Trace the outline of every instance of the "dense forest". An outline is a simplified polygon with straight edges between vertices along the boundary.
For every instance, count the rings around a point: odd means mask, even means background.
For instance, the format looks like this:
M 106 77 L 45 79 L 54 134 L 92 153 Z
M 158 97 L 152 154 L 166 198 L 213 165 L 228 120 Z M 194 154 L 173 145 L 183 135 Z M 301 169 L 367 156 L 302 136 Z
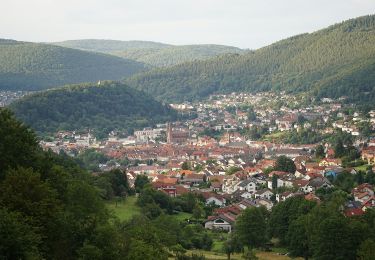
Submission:
M 45 44 L 22 42 L 0 39 L 0 90 L 37 90 L 49 88 L 67 84 L 96 81 L 101 80 L 119 80 L 138 72 L 145 70 L 144 64 L 139 62 L 125 59 L 105 54 L 89 52 Z
M 190 256 L 184 253 L 189 249 L 210 249 L 212 245 L 212 238 L 199 222 L 189 223 L 183 222 L 172 216 L 176 210 L 190 212 L 198 219 L 203 213 L 201 198 L 192 193 L 173 199 L 163 192 L 152 189 L 146 176 L 138 176 L 135 182 L 135 189 L 129 187 L 127 175 L 119 169 L 99 174 L 93 175 L 78 166 L 75 160 L 63 153 L 58 155 L 48 151 L 42 151 L 38 145 L 36 135 L 22 123 L 16 120 L 9 110 L 0 109 L 0 187 L 2 191 L 0 195 L 0 255 L 2 259 L 94 259 L 165 260 L 172 258 L 180 260 L 204 260 L 205 258 L 197 254 Z M 104 203 L 111 199 L 126 199 L 133 195 L 136 191 L 140 193 L 137 203 L 143 210 L 128 221 L 120 221 Z
M 18 118 L 40 133 L 53 133 L 59 130 L 75 130 L 92 129 L 97 136 L 101 137 L 113 130 L 121 130 L 130 132 L 135 128 L 139 128 L 149 126 L 155 123 L 168 121 L 176 118 L 176 112 L 166 105 L 163 105 L 144 93 L 128 87 L 122 83 L 110 81 L 104 81 L 99 84 L 95 83 L 89 83 L 74 85 L 69 85 L 61 88 L 50 90 L 27 96 L 22 99 L 17 101 L 10 106 Z
M 284 90 L 291 93 L 308 91 L 316 98 L 349 96 L 349 100 L 371 104 L 375 97 L 374 73 L 375 69 L 375 16 L 372 15 L 346 21 L 313 33 L 299 35 L 277 42 L 269 46 L 243 54 L 228 54 L 204 61 L 186 63 L 166 68 L 155 69 L 145 73 L 136 75 L 126 80 L 130 85 L 154 95 L 161 100 L 177 101 L 198 99 L 203 98 L 213 93 L 226 93 L 236 91 L 266 91 L 271 90 L 280 91 Z
M 135 49 L 110 53 L 121 57 L 134 60 L 148 64 L 158 67 L 162 67 L 176 65 L 181 63 L 201 60 L 205 60 L 221 55 L 231 53 L 244 53 L 245 51 L 241 49 L 233 47 L 220 45 L 208 44 L 203 44 L 199 45 L 195 45 L 173 46 L 167 48 L 155 49 L 141 49 L 139 50 Z
M 0 195 L 0 255 L 2 259 L 125 259 L 133 260 L 166 259 L 173 252 L 185 251 L 179 243 L 183 243 L 185 248 L 200 248 L 211 243 L 203 227 L 199 225 L 183 225 L 176 219 L 164 214 L 162 209 L 157 215 L 138 215 L 129 221 L 121 222 L 108 210 L 104 202 L 109 198 L 120 197 L 124 198 L 133 194 L 135 190 L 129 188 L 128 181 L 125 173 L 119 170 L 114 170 L 101 175 L 93 176 L 78 166 L 74 160 L 64 154 L 57 155 L 51 152 L 42 151 L 38 145 L 36 135 L 15 118 L 9 110 L 0 109 L 0 187 L 2 191 Z M 154 200 L 158 203 L 171 201 L 166 194 L 152 190 L 140 179 L 136 185 L 146 189 L 142 197 Z M 155 203 L 140 200 L 139 204 L 145 203 L 145 209 L 150 210 Z M 180 204 L 187 205 L 188 198 L 180 198 Z M 197 200 L 192 196 L 192 203 Z M 192 259 L 188 257 L 179 259 Z
M 134 41 L 136 40 L 128 41 L 113 40 L 95 39 L 84 39 L 80 40 L 70 40 L 59 42 L 54 42 L 50 44 L 71 48 L 95 52 L 111 53 L 130 50 L 149 49 L 158 49 L 167 48 L 173 45 L 163 43 L 148 41 Z
M 160 67 L 169 66 L 191 61 L 200 60 L 205 60 L 222 54 L 233 53 L 242 53 L 246 51 L 235 47 L 220 45 L 208 44 L 186 45 L 179 46 L 153 42 L 143 41 L 126 41 L 104 40 L 72 40 L 62 42 L 52 43 L 60 46 L 73 48 L 90 51 L 101 52 L 110 54 L 144 63 L 153 66 Z

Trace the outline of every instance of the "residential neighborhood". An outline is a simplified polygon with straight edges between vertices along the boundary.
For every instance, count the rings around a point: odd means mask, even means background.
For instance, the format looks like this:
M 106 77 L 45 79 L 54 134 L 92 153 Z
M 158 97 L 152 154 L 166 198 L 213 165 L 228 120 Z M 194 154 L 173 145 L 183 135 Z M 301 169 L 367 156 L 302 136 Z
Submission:
M 170 122 L 143 129 L 135 130 L 133 135 L 122 136 L 117 132 L 110 133 L 107 139 L 98 140 L 90 130 L 83 133 L 65 131 L 59 132 L 52 138 L 41 141 L 42 148 L 58 153 L 63 152 L 74 157 L 78 156 L 88 150 L 103 154 L 108 160 L 97 165 L 96 171 L 105 171 L 117 168 L 126 171 L 131 186 L 138 175 L 146 175 L 155 189 L 174 197 L 190 192 L 199 193 L 205 198 L 206 203 L 216 206 L 212 216 L 208 216 L 204 226 L 209 229 L 220 229 L 231 231 L 237 216 L 246 208 L 263 206 L 269 211 L 276 204 L 292 197 L 299 196 L 308 200 L 320 202 L 319 194 L 323 190 L 335 189 L 334 182 L 340 174 L 348 173 L 354 176 L 362 169 L 374 170 L 375 159 L 375 139 L 367 134 L 375 129 L 375 111 L 371 111 L 366 115 L 356 112 L 346 113 L 339 102 L 331 99 L 325 100 L 319 105 L 305 107 L 299 104 L 295 97 L 284 94 L 280 96 L 270 93 L 250 94 L 235 93 L 228 95 L 213 95 L 206 102 L 170 104 L 182 114 L 193 114 L 186 121 Z M 353 199 L 348 202 L 348 207 L 342 210 L 347 216 L 360 215 L 367 209 L 375 206 L 373 185 L 364 183 L 353 189 Z M 358 154 L 358 163 L 345 161 L 336 155 L 334 144 L 326 141 L 322 136 L 337 131 L 353 139 L 353 148 Z M 285 171 L 274 169 L 279 157 L 287 158 L 292 161 L 295 169 L 291 171 Z M 294 142 L 285 142 L 289 135 L 307 132 L 314 133 L 315 138 L 298 139 Z M 322 147 L 322 155 L 316 156 L 317 145 Z M 275 103 L 279 104 L 273 109 Z

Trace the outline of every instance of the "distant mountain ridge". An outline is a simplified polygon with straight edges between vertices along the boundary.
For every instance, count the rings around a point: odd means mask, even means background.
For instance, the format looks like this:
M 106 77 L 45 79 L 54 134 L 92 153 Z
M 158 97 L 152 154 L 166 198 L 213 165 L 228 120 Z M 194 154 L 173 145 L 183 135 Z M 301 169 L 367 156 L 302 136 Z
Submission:
M 55 89 L 40 92 L 23 98 L 11 104 L 10 107 L 14 112 L 18 118 L 37 131 L 41 133 L 54 133 L 59 130 L 77 130 L 90 129 L 103 137 L 112 130 L 131 131 L 136 128 L 146 127 L 156 123 L 174 120 L 177 115 L 175 111 L 168 106 L 158 102 L 143 92 L 134 89 L 127 86 L 122 83 L 110 81 L 106 81 L 99 84 L 95 83 L 89 83 L 70 85 Z
M 272 90 L 277 91 L 283 90 L 291 93 L 308 92 L 317 97 L 335 97 L 348 96 L 349 100 L 368 103 L 375 99 L 375 15 L 370 15 L 349 20 L 310 34 L 303 34 L 279 41 L 269 46 L 240 55 L 236 54 L 229 54 L 206 60 L 180 64 L 172 67 L 155 69 L 129 78 L 126 82 L 133 87 L 146 91 L 160 100 L 175 101 L 191 100 L 204 98 L 213 93 L 226 93 L 236 91 L 245 91 L 251 92 Z
M 110 40 L 102 39 L 83 39 L 81 40 L 70 40 L 59 42 L 54 42 L 50 44 L 71 48 L 89 51 L 98 52 L 110 53 L 120 51 L 135 49 L 156 49 L 167 48 L 173 45 L 163 43 L 148 41 L 138 41 L 134 40 L 130 41 Z
M 106 53 L 124 58 L 133 60 L 157 67 L 162 67 L 174 65 L 197 60 L 204 60 L 224 54 L 231 53 L 243 53 L 246 51 L 236 47 L 212 44 L 182 45 L 173 45 L 155 42 L 145 41 L 128 41 L 106 40 L 86 39 L 88 40 L 74 40 L 51 43 L 56 45 L 66 47 L 90 51 Z
M 0 90 L 37 90 L 55 87 L 66 84 L 103 80 L 119 80 L 131 75 L 145 70 L 146 68 L 144 64 L 136 61 L 124 59 L 106 54 L 89 52 L 45 44 L 25 42 L 21 42 L 5 39 L 0 39 Z

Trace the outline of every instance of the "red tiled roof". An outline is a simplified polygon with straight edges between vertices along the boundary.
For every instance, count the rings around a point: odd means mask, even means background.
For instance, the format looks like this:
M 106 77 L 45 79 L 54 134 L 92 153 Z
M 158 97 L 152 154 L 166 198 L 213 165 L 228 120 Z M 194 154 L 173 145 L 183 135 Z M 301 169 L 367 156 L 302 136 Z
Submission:
M 353 208 L 349 209 L 346 209 L 344 212 L 345 216 L 349 217 L 354 216 L 359 216 L 364 214 L 365 213 L 361 210 L 363 209 L 357 208 Z

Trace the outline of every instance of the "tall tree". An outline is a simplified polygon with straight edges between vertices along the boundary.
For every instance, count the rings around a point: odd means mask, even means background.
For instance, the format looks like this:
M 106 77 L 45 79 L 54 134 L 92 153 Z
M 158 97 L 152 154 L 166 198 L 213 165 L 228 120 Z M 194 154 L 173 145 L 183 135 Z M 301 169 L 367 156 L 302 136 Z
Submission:
M 276 163 L 274 169 L 278 171 L 283 171 L 291 173 L 293 173 L 296 171 L 296 167 L 292 159 L 289 158 L 285 156 L 279 156 L 276 161 Z
M 241 214 L 236 221 L 235 231 L 239 238 L 242 243 L 249 248 L 262 247 L 267 241 L 267 227 L 266 218 L 263 213 L 261 209 L 256 207 L 252 207 L 244 210 Z
M 28 128 L 20 122 L 15 119 L 12 113 L 8 109 L 0 108 L 0 176 L 0 180 L 4 178 L 6 170 L 11 168 L 31 166 L 36 157 L 36 152 L 38 149 L 37 143 L 37 139 L 33 132 Z

